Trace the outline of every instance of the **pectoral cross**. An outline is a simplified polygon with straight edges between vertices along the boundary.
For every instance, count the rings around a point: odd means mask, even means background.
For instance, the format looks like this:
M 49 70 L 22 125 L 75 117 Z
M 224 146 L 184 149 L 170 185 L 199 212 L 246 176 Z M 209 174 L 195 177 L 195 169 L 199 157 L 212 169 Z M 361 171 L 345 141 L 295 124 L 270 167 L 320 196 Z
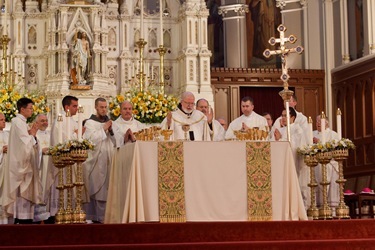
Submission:
M 277 44 L 278 43 L 280 44 L 280 48 L 276 50 L 272 50 L 266 49 L 263 54 L 267 59 L 273 55 L 280 55 L 282 60 L 282 73 L 281 77 L 280 77 L 284 84 L 284 90 L 288 90 L 288 80 L 289 78 L 287 64 L 287 57 L 289 53 L 296 53 L 300 54 L 302 53 L 304 49 L 302 46 L 298 46 L 294 48 L 290 48 L 290 49 L 286 47 L 286 43 L 290 42 L 288 43 L 294 44 L 297 40 L 297 38 L 293 35 L 288 36 L 290 37 L 285 37 L 285 31 L 288 29 L 282 24 L 280 24 L 277 29 L 278 30 L 280 34 L 280 38 L 271 37 L 269 40 L 269 44 L 273 46 Z

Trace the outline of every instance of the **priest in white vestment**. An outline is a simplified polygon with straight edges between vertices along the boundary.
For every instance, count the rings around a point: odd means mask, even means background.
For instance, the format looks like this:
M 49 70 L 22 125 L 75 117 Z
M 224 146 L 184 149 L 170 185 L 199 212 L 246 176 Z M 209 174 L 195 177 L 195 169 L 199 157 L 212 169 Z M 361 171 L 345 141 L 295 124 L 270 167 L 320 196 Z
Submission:
M 267 121 L 264 117 L 254 112 L 254 102 L 252 98 L 247 96 L 241 99 L 241 109 L 242 115 L 231 122 L 226 132 L 225 137 L 226 140 L 231 139 L 236 139 L 236 136 L 234 135 L 234 131 L 243 130 L 247 130 L 248 128 L 252 128 L 256 127 L 260 129 L 261 130 L 266 130 L 268 126 Z
M 327 180 L 331 183 L 328 187 L 328 201 L 330 206 L 333 207 L 339 206 L 338 205 L 340 197 L 339 184 L 335 182 L 339 177 L 338 167 L 338 163 L 333 159 L 326 165 L 327 173 Z M 319 114 L 316 119 L 316 128 L 318 129 L 313 131 L 313 143 L 319 143 L 322 137 L 321 126 L 321 118 Z M 325 138 L 326 142 L 334 139 L 339 140 L 339 135 L 334 131 L 329 128 L 328 118 L 326 118 L 325 133 Z M 322 205 L 323 201 L 322 190 L 322 186 L 318 184 L 317 192 L 317 205 Z M 319 164 L 315 168 L 316 177 L 317 183 L 320 183 L 322 180 L 322 176 L 321 165 Z
M 306 116 L 296 110 L 297 101 L 297 97 L 294 95 L 293 95 L 290 100 L 289 103 L 289 107 L 291 107 L 296 111 L 296 115 L 297 115 L 295 120 L 294 123 L 299 124 L 300 127 L 305 131 L 309 130 L 308 129 L 308 122 Z M 273 125 L 271 130 L 273 134 L 276 128 L 279 128 L 283 126 L 281 121 L 282 117 L 278 117 L 275 121 Z M 306 141 L 308 140 L 307 136 L 308 136 L 306 132 L 305 137 Z
M 225 138 L 225 131 L 224 127 L 220 124 L 220 122 L 214 119 L 213 115 L 213 111 L 208 102 L 206 99 L 199 99 L 196 104 L 196 109 L 200 111 L 205 115 L 206 115 L 208 124 L 210 129 L 211 140 L 214 141 L 223 141 Z
M 88 203 L 84 205 L 87 216 L 87 220 L 91 220 L 94 222 L 102 223 L 104 220 L 106 203 L 107 199 L 111 166 L 114 149 L 116 145 L 116 139 L 112 128 L 113 122 L 108 118 L 107 113 L 108 112 L 107 101 L 103 98 L 97 98 L 95 101 L 95 107 L 97 114 L 90 117 L 85 124 L 86 130 L 83 137 L 92 141 L 95 145 L 94 150 L 90 151 L 88 158 L 83 164 L 86 189 L 88 191 L 85 198 Z
M 39 175 L 42 185 L 42 190 L 43 204 L 39 205 L 36 205 L 35 210 L 34 218 L 34 222 L 46 221 L 50 216 L 49 210 L 50 206 L 49 201 L 50 203 L 50 197 L 46 195 L 46 191 L 47 175 L 50 167 L 50 156 L 46 153 L 48 153 L 48 149 L 51 145 L 51 138 L 50 131 L 47 130 L 48 126 L 48 116 L 44 114 L 40 114 L 36 117 L 35 122 L 38 126 L 38 130 L 36 135 L 39 143 L 40 152 L 39 153 L 40 160 Z
M 193 93 L 189 92 L 184 92 L 181 97 L 181 101 L 179 105 L 177 110 L 168 113 L 167 117 L 163 121 L 161 124 L 161 129 L 169 129 L 174 131 L 171 137 L 171 140 L 186 140 L 184 139 L 195 141 L 211 141 L 210 134 L 210 129 L 207 122 L 207 118 L 201 111 L 194 109 L 195 103 L 195 97 Z M 189 128 L 185 133 L 182 128 L 183 126 Z
M 290 107 L 290 142 L 296 168 L 296 170 L 299 181 L 301 191 L 303 200 L 306 208 L 308 208 L 311 202 L 310 197 L 310 190 L 308 186 L 310 179 L 309 168 L 305 164 L 302 157 L 297 153 L 297 149 L 306 145 L 307 143 L 304 130 L 295 121 L 298 116 L 294 108 Z M 275 129 L 274 135 L 272 140 L 279 141 L 287 141 L 287 115 L 286 110 L 283 110 L 281 117 L 282 117 L 281 121 L 283 126 L 281 128 Z
M 53 124 L 51 131 L 51 147 L 59 143 L 58 139 L 59 137 L 59 123 L 61 123 L 62 133 L 62 142 L 65 142 L 70 139 L 77 139 L 78 123 L 74 120 L 73 116 L 77 114 L 78 108 L 78 97 L 68 95 L 63 98 L 62 103 L 63 110 L 61 113 L 62 118 L 62 122 L 58 122 L 56 118 Z M 58 201 L 59 191 L 55 188 L 58 184 L 58 169 L 53 165 L 51 157 L 50 159 L 50 167 L 47 173 L 45 191 L 45 195 L 48 196 L 49 202 L 48 201 L 50 216 L 52 217 L 49 219 L 50 223 L 54 223 L 54 218 L 58 210 Z M 67 125 L 67 117 L 70 122 L 70 130 L 68 130 Z M 68 110 L 69 110 L 70 115 L 69 119 L 66 115 Z
M 128 133 L 128 134 L 139 131 L 146 128 L 146 125 L 135 119 L 134 120 L 133 113 L 133 107 L 132 103 L 128 101 L 125 101 L 121 103 L 121 114 L 114 122 L 118 129 L 118 133 L 123 137 Z M 124 145 L 125 140 L 121 140 L 119 145 L 116 146 L 120 146 Z M 116 134 L 116 131 L 114 127 L 115 132 Z M 130 130 L 129 132 L 127 131 Z
M 5 115 L 4 114 L 0 112 L 0 224 L 8 224 L 8 218 L 3 210 L 2 205 L 3 190 L 4 176 L 5 165 L 7 164 L 7 151 L 8 147 L 9 135 L 8 131 L 4 131 L 4 129 L 6 125 L 5 119 Z
M 42 190 L 38 167 L 39 167 L 39 146 L 36 134 L 38 128 L 35 122 L 31 128 L 28 127 L 27 118 L 31 117 L 33 113 L 33 103 L 31 99 L 27 98 L 20 98 L 17 102 L 18 113 L 12 121 L 9 137 L 8 154 L 8 164 L 5 171 L 4 188 L 3 207 L 8 214 L 13 215 L 16 223 L 25 224 L 31 224 L 34 217 L 34 212 L 35 204 L 42 204 Z

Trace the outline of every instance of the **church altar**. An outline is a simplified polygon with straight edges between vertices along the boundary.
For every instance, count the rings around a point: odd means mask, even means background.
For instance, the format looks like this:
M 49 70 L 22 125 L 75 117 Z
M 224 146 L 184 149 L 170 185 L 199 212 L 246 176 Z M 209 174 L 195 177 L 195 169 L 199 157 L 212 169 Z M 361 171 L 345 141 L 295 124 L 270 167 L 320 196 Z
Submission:
M 183 142 L 183 153 L 184 188 L 186 217 L 186 221 L 248 221 L 248 199 L 246 165 L 247 157 L 246 142 L 240 141 L 226 141 L 224 142 Z M 105 223 L 159 222 L 158 159 L 158 142 L 136 141 L 115 150 L 112 166 L 106 212 Z M 271 174 L 271 193 L 272 197 L 271 220 L 307 220 L 307 217 L 301 194 L 291 149 L 289 142 L 270 142 Z

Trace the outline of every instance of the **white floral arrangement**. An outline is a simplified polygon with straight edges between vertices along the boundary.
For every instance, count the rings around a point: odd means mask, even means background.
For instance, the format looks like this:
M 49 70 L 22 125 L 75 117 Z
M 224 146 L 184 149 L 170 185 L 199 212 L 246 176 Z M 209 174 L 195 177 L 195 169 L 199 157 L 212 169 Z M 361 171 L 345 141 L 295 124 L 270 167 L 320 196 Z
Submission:
M 341 140 L 336 140 L 336 139 L 331 141 L 332 147 L 333 145 L 334 150 L 345 149 L 355 149 L 355 145 L 354 144 L 350 139 L 346 138 L 342 138 Z
M 47 154 L 50 155 L 54 156 L 69 152 L 75 149 L 92 150 L 96 147 L 95 146 L 91 141 L 87 139 L 82 139 L 84 140 L 70 140 L 64 143 L 58 143 L 58 144 L 54 146 L 49 146 Z
M 127 100 L 133 104 L 133 115 L 135 119 L 143 123 L 161 123 L 166 116 L 168 112 L 177 109 L 178 99 L 171 95 L 161 94 L 156 91 L 147 90 L 145 91 L 140 91 L 134 90 L 126 92 L 124 95 L 118 95 L 109 102 L 110 116 L 114 121 L 120 114 L 120 106 L 123 101 Z

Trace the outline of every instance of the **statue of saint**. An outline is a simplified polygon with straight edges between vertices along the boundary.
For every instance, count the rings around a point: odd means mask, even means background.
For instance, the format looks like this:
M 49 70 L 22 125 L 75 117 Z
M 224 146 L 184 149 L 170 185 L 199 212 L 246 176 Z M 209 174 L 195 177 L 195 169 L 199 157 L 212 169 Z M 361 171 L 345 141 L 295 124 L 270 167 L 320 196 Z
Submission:
M 79 84 L 80 85 L 86 85 L 86 80 L 87 74 L 89 70 L 89 60 L 91 57 L 90 49 L 90 45 L 85 32 L 80 32 L 80 38 L 78 33 L 76 33 L 74 40 L 73 48 L 72 63 L 71 74 L 72 84 L 75 85 Z

